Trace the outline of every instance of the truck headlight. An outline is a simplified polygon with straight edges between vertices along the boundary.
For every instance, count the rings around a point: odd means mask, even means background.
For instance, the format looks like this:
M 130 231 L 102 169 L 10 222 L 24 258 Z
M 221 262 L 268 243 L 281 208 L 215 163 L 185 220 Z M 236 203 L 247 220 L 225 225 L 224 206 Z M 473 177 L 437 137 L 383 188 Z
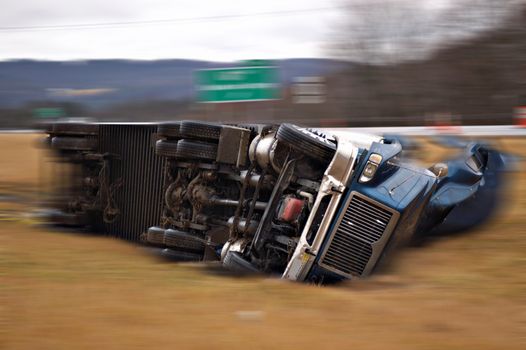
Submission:
M 374 153 L 370 155 L 366 165 L 363 170 L 359 180 L 362 183 L 370 181 L 374 176 L 382 160 L 382 156 Z

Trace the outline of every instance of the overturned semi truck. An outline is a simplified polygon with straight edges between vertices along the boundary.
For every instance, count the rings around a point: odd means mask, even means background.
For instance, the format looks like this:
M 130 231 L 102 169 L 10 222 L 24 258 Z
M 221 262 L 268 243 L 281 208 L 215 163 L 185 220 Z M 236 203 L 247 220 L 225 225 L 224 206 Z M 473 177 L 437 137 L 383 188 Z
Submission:
M 489 217 L 498 201 L 504 160 L 499 152 L 482 143 L 469 143 L 460 156 L 427 169 L 418 166 L 403 156 L 401 143 L 395 138 L 322 131 L 290 124 L 272 125 L 224 125 L 194 121 L 183 121 L 158 124 L 105 124 L 85 125 L 57 123 L 49 131 L 49 143 L 63 161 L 77 164 L 79 169 L 69 175 L 77 185 L 60 195 L 54 210 L 54 220 L 77 224 L 130 240 L 137 240 L 160 249 L 168 257 L 183 261 L 217 260 L 230 270 L 245 273 L 268 273 L 292 280 L 325 283 L 369 275 L 375 271 L 395 248 L 416 238 L 468 229 L 481 223 Z

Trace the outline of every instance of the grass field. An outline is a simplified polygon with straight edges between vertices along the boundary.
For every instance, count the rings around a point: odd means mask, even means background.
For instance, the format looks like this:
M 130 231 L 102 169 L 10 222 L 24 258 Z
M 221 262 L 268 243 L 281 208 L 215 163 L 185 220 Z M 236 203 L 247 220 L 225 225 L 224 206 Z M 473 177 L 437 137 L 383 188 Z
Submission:
M 88 235 L 56 232 L 32 226 L 23 214 L 30 209 L 38 189 L 39 151 L 33 147 L 36 135 L 0 135 L 0 212 L 4 214 L 0 225 L 0 349 L 217 349 L 314 349 L 318 348 L 347 349 L 525 349 L 526 343 L 526 176 L 518 172 L 511 176 L 513 187 L 506 198 L 509 203 L 492 223 L 474 232 L 437 241 L 420 248 L 406 249 L 398 255 L 389 271 L 368 280 L 349 283 L 334 287 L 321 287 L 290 283 L 270 278 L 239 278 L 218 274 L 213 269 L 198 265 L 167 263 L 145 253 L 142 248 L 118 240 Z M 507 149 L 521 148 L 526 154 L 526 142 L 522 140 L 500 140 L 498 144 Z

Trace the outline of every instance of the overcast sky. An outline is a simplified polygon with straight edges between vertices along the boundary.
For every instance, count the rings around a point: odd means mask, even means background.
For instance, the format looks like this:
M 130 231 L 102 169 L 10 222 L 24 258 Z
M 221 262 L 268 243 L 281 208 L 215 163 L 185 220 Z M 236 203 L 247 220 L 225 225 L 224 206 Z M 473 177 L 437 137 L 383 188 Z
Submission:
M 267 0 L 263 1 L 243 0 L 220 1 L 216 0 L 2 0 L 0 15 L 0 60 L 19 58 L 46 59 L 56 60 L 102 58 L 154 59 L 171 58 L 187 58 L 220 61 L 258 58 L 321 57 L 327 55 L 326 46 L 331 34 L 344 19 L 343 0 L 325 1 L 303 0 Z M 455 0 L 414 0 L 415 5 L 430 18 L 451 6 Z M 176 21 L 120 25 L 99 25 L 84 27 L 68 27 L 72 25 L 168 20 Z M 217 18 L 217 17 L 242 15 L 238 17 Z M 48 26 L 64 26 L 57 29 Z M 194 19 L 189 22 L 181 19 Z

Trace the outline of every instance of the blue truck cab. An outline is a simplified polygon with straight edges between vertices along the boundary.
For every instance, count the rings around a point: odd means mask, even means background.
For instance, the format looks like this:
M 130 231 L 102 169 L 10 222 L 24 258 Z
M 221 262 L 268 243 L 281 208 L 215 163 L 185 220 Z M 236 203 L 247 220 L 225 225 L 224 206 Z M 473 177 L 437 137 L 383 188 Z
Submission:
M 472 227 L 487 218 L 493 206 L 487 202 L 495 203 L 504 163 L 500 154 L 481 144 L 470 144 L 461 156 L 430 170 L 423 168 L 403 159 L 401 145 L 395 140 L 381 140 L 373 142 L 369 148 L 360 148 L 350 153 L 348 149 L 353 147 L 352 139 L 345 140 L 340 136 L 334 161 L 329 167 L 322 182 L 332 182 L 331 186 L 321 186 L 318 196 L 322 196 L 328 205 L 320 207 L 324 214 L 310 212 L 313 218 L 312 226 L 306 225 L 296 250 L 283 275 L 287 279 L 313 282 L 317 283 L 368 276 L 380 265 L 394 248 L 406 243 L 416 236 L 439 232 L 450 231 Z M 332 169 L 337 158 L 343 158 L 355 153 L 355 159 L 346 163 L 353 168 L 350 173 L 341 172 L 333 175 Z M 313 236 L 313 227 L 316 232 Z

